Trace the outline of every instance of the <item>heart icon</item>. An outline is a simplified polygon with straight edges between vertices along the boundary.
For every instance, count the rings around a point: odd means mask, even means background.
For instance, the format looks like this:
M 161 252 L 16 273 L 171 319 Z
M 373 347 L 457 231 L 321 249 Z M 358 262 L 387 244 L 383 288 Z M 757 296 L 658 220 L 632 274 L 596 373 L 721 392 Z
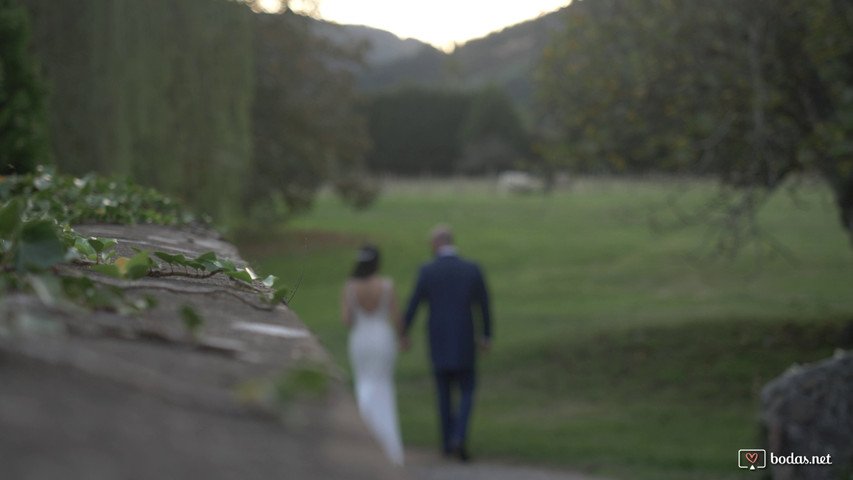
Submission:
M 745 457 L 750 463 L 754 464 L 758 459 L 758 453 L 756 452 L 748 452 L 750 453 L 745 453 Z

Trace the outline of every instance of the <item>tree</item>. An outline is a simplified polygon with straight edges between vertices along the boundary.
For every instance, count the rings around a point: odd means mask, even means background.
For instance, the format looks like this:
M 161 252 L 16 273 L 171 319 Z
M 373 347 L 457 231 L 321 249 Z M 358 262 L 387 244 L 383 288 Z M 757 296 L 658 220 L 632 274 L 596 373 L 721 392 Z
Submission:
M 585 0 L 572 3 L 568 9 L 568 28 L 546 52 L 538 75 L 545 128 L 552 140 L 547 152 L 553 162 L 569 163 L 578 169 L 637 172 L 662 171 L 715 176 L 724 187 L 714 202 L 728 213 L 724 219 L 736 239 L 746 230 L 755 230 L 755 209 L 792 175 L 809 170 L 820 174 L 834 191 L 844 226 L 853 238 L 851 141 L 853 89 L 852 45 L 853 7 L 849 2 L 830 0 L 799 2 L 795 0 L 709 0 L 701 3 L 684 0 Z
M 388 93 L 375 95 L 368 107 L 369 130 L 373 148 L 368 156 L 368 165 L 372 170 L 401 174 L 428 174 L 447 175 L 453 173 L 461 153 L 460 132 L 471 101 L 470 94 L 451 91 L 428 90 L 410 87 Z
M 45 105 L 46 89 L 38 73 L 35 59 L 29 52 L 29 25 L 26 11 L 13 0 L 0 0 L 0 173 L 5 174 L 15 173 L 20 174 L 32 172 L 38 164 L 46 162 L 49 156 L 49 148 L 47 140 L 47 126 Z
M 78 0 L 70 3 L 50 0 L 20 0 L 30 13 L 33 27 L 33 47 L 42 62 L 52 91 L 49 106 L 51 142 L 59 170 L 77 174 L 93 171 L 109 176 L 129 177 L 145 185 L 156 187 L 189 203 L 199 211 L 221 215 L 237 210 L 251 150 L 249 109 L 253 91 L 250 10 L 245 5 L 229 0 L 147 0 L 143 2 L 104 0 Z
M 246 205 L 255 205 L 257 212 L 294 213 L 310 207 L 316 192 L 325 181 L 342 182 L 353 195 L 344 197 L 360 205 L 358 174 L 363 168 L 368 142 L 365 118 L 355 109 L 354 78 L 347 67 L 360 60 L 361 51 L 357 44 L 353 49 L 337 46 L 315 33 L 313 19 L 286 11 L 280 14 L 257 14 L 253 17 L 255 72 L 255 85 L 252 112 L 253 163 L 245 197 Z M 372 187 L 364 183 L 363 187 L 369 191 Z
M 461 129 L 461 141 L 464 151 L 457 170 L 467 173 L 478 173 L 493 172 L 513 167 L 529 150 L 527 136 L 522 120 L 511 100 L 503 90 L 493 86 L 487 86 L 475 94 Z

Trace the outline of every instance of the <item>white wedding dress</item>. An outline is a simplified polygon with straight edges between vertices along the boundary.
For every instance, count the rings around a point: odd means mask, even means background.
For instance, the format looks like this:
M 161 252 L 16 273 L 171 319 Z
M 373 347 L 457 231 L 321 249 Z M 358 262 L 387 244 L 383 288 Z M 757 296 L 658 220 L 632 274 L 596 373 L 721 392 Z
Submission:
M 391 285 L 390 280 L 383 280 L 383 290 L 378 307 L 372 312 L 365 312 L 358 303 L 352 289 L 348 288 L 347 297 L 353 322 L 349 338 L 349 354 L 354 376 L 357 402 L 362 417 L 372 432 L 387 456 L 395 465 L 402 465 L 404 457 L 397 411 L 394 381 L 394 368 L 397 352 L 397 339 L 391 323 L 389 312 Z

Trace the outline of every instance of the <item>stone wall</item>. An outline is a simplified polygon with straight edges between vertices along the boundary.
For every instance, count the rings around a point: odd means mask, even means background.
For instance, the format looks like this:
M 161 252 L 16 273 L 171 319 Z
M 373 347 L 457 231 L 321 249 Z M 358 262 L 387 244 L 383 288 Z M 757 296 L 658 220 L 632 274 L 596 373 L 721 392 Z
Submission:
M 64 275 L 87 275 L 96 283 L 120 288 L 131 298 L 155 298 L 157 305 L 132 315 L 44 302 L 38 296 L 15 293 L 0 298 L 0 478 L 21 480 L 206 479 L 398 479 L 406 473 L 391 466 L 361 420 L 346 381 L 315 337 L 286 305 L 268 306 L 259 302 L 257 293 L 243 288 L 222 274 L 200 279 L 180 276 L 123 280 L 97 274 L 84 265 L 61 265 Z M 84 225 L 76 229 L 86 235 L 119 239 L 119 256 L 133 255 L 132 247 L 196 256 L 209 250 L 238 264 L 243 263 L 234 247 L 208 233 L 155 226 Z M 199 333 L 188 335 L 180 313 L 183 306 L 190 306 L 204 319 Z M 314 379 L 308 387 L 296 379 Z

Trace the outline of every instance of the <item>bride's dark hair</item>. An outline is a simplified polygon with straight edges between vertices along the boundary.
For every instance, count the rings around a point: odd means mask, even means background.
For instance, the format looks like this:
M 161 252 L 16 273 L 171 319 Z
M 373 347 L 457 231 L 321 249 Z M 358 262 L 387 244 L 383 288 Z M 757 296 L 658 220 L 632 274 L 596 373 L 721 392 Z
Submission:
M 357 252 L 356 259 L 356 263 L 351 274 L 351 278 L 366 278 L 377 272 L 379 267 L 380 255 L 378 249 L 372 245 L 365 245 Z

